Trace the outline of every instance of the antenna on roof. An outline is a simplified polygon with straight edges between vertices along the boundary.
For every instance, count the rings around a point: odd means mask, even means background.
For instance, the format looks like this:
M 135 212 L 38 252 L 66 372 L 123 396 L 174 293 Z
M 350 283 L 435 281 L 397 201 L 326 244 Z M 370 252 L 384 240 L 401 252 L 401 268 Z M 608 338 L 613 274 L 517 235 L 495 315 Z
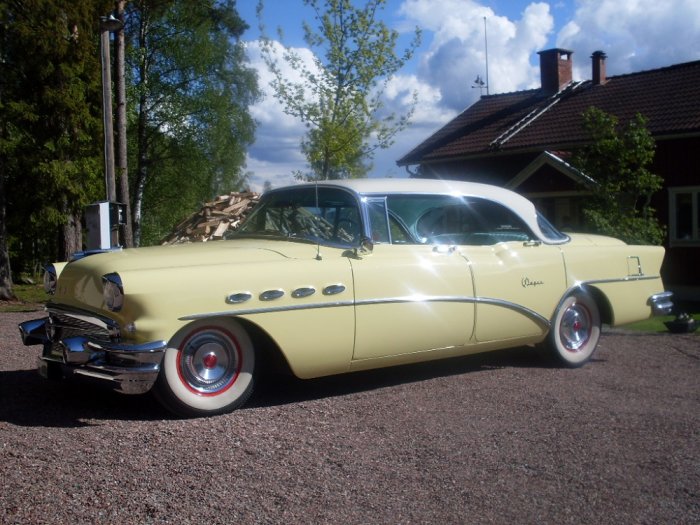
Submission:
M 487 95 L 489 95 L 489 78 L 488 55 L 487 33 L 486 22 L 486 17 L 483 17 L 484 23 L 484 30 L 485 52 L 485 56 L 486 78 L 486 87 Z
M 485 58 L 486 74 L 485 81 L 478 74 L 471 88 L 480 88 L 480 94 L 483 95 L 483 89 L 486 88 L 486 94 L 489 95 L 489 78 L 488 55 L 487 33 L 486 28 L 486 17 L 483 17 L 484 23 L 484 31 L 485 53 Z
M 470 87 L 480 89 L 480 94 L 483 95 L 483 90 L 486 86 L 486 84 L 479 74 L 474 81 L 474 84 Z

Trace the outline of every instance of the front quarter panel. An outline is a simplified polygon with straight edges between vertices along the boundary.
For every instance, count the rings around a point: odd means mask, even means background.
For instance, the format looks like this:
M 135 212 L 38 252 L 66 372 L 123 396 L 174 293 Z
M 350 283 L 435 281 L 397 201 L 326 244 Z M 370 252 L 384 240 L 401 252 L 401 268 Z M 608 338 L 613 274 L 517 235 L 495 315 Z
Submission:
M 295 375 L 304 378 L 347 371 L 351 359 L 354 337 L 353 283 L 349 262 L 339 251 L 326 250 L 323 260 L 309 259 L 262 262 L 251 265 L 225 265 L 207 268 L 206 273 L 196 267 L 177 270 L 177 274 L 161 270 L 128 272 L 122 276 L 126 292 L 125 315 L 133 319 L 137 332 L 148 338 L 172 339 L 173 334 L 191 322 L 202 319 L 241 319 L 257 326 L 270 336 L 278 346 Z M 248 300 L 231 304 L 231 299 L 248 296 Z

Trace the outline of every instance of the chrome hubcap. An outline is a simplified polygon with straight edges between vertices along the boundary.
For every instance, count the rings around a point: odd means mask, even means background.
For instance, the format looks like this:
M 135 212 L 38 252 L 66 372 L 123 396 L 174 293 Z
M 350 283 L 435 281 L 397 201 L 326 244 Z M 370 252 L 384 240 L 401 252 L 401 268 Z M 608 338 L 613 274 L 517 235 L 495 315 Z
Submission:
M 225 334 L 219 331 L 207 330 L 194 335 L 186 341 L 180 352 L 178 364 L 182 380 L 191 389 L 198 393 L 205 395 L 214 395 L 227 389 L 235 382 L 240 369 L 241 359 L 235 342 Z
M 560 328 L 560 335 L 563 345 L 568 351 L 577 352 L 581 350 L 589 340 L 591 332 L 591 319 L 590 314 L 586 308 L 580 303 L 574 303 L 567 308 L 562 317 Z

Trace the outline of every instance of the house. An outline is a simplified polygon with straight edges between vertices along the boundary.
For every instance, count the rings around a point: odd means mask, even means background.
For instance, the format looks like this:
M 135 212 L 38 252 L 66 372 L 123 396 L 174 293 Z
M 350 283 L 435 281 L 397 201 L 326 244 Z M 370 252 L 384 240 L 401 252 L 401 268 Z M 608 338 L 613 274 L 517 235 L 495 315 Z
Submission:
M 639 112 L 648 120 L 647 126 L 656 142 L 655 160 L 650 170 L 664 178 L 664 188 L 653 197 L 652 203 L 660 220 L 668 228 L 666 244 L 667 254 L 662 273 L 667 284 L 679 297 L 700 301 L 700 162 L 693 152 L 700 152 L 700 61 L 684 63 L 658 69 L 616 76 L 606 76 L 605 54 L 600 51 L 593 52 L 591 80 L 573 81 L 573 51 L 557 48 L 540 52 L 541 88 L 483 97 L 396 162 L 415 175 L 482 182 L 504 186 L 528 197 L 558 226 L 563 229 L 580 227 L 589 189 L 594 182 L 567 162 L 573 151 L 586 143 L 587 137 L 582 125 L 582 113 L 592 105 L 616 116 L 622 124 L 628 122 Z

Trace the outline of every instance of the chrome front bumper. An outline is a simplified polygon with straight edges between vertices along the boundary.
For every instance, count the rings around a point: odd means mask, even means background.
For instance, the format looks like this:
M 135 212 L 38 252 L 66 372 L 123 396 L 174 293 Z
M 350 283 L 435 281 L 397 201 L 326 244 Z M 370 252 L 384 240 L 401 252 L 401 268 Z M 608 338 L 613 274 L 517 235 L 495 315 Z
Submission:
M 65 375 L 76 374 L 111 382 L 116 391 L 129 394 L 138 394 L 148 392 L 156 381 L 167 345 L 166 341 L 156 341 L 140 344 L 125 344 L 113 342 L 97 341 L 85 336 L 55 337 L 50 320 L 46 318 L 23 322 L 18 325 L 23 343 L 27 345 L 43 344 L 44 349 L 38 363 L 39 372 L 47 378 L 52 368 L 59 367 Z
M 651 307 L 653 315 L 668 315 L 672 313 L 673 307 L 673 303 L 671 300 L 673 293 L 669 291 L 666 291 L 661 293 L 655 294 L 648 298 L 647 304 Z

